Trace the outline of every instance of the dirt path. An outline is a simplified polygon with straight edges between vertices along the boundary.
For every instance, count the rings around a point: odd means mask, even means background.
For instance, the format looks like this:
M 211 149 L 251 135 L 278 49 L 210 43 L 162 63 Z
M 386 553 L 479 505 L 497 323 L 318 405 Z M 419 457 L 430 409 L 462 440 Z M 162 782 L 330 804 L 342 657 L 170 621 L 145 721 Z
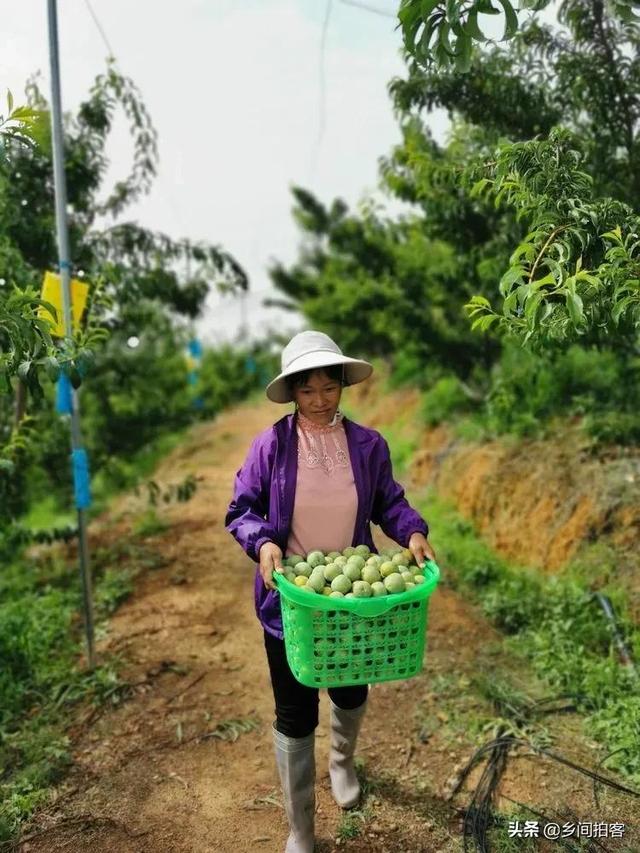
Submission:
M 252 565 L 222 527 L 233 478 L 254 435 L 282 414 L 279 408 L 266 404 L 241 407 L 193 430 L 188 442 L 163 463 L 156 478 L 168 484 L 194 472 L 203 478 L 193 500 L 164 511 L 171 528 L 152 540 L 168 564 L 139 577 L 134 594 L 110 621 L 100 652 L 122 654 L 125 676 L 135 687 L 131 699 L 72 730 L 74 765 L 49 808 L 39 814 L 18 848 L 25 853 L 241 853 L 259 850 L 280 853 L 287 835 L 269 737 L 273 706 L 261 634 L 252 606 Z M 461 851 L 460 811 L 468 799 L 468 791 L 449 801 L 443 794 L 455 768 L 473 752 L 474 735 L 467 723 L 482 710 L 480 701 L 467 689 L 473 672 L 481 668 L 490 673 L 508 668 L 497 637 L 475 609 L 443 584 L 432 599 L 427 665 L 419 678 L 374 686 L 360 746 L 368 789 L 366 823 L 354 816 L 336 841 L 341 814 L 330 798 L 327 773 L 327 706 L 323 697 L 317 743 L 319 850 L 386 851 Z M 592 802 L 590 783 L 524 756 L 511 761 L 501 788 L 502 797 L 557 809 L 564 804 L 584 816 Z M 566 715 L 546 723 L 554 729 L 557 749 L 594 766 L 596 751 L 576 735 L 580 722 Z M 100 535 L 121 536 L 142 504 L 131 498 L 120 501 Z M 625 820 L 624 803 L 604 793 L 598 814 L 591 805 L 591 820 Z M 526 672 L 511 674 L 527 686 Z M 235 731 L 236 741 L 216 736 Z

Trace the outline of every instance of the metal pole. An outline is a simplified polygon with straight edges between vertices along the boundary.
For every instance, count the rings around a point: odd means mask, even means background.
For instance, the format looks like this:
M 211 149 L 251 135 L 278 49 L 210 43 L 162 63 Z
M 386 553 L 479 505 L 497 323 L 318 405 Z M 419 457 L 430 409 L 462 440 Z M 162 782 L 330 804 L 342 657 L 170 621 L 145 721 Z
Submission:
M 64 166 L 64 146 L 62 120 L 58 39 L 57 8 L 56 0 L 48 0 L 49 45 L 51 84 L 51 116 L 56 223 L 62 295 L 65 338 L 73 335 L 70 278 L 70 255 L 68 233 L 66 180 Z M 87 535 L 86 509 L 78 507 L 80 573 L 82 585 L 88 663 L 90 668 L 95 668 L 95 654 L 92 594 Z M 71 451 L 81 450 L 82 446 L 78 392 L 74 388 L 71 418 Z

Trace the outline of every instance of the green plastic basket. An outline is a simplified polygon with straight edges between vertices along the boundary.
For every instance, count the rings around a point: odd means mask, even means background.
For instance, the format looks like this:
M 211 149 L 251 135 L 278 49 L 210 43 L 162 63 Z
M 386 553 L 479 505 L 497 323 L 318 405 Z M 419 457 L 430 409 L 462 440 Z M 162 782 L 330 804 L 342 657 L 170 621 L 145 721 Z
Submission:
M 426 581 L 409 591 L 375 598 L 337 599 L 322 595 L 313 595 L 295 586 L 278 573 L 273 576 L 280 595 L 286 654 L 290 668 L 298 681 L 309 687 L 321 688 L 373 683 L 411 677 L 422 671 L 429 599 L 439 580 L 440 570 L 435 562 L 427 561 L 423 567 Z

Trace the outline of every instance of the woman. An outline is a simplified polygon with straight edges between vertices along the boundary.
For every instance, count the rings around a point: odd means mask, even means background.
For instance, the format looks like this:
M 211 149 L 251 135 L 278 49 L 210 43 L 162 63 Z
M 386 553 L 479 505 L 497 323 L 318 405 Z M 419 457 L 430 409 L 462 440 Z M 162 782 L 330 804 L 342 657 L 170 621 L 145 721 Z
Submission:
M 331 337 L 316 331 L 306 331 L 295 336 L 282 351 L 282 372 L 266 387 L 267 398 L 278 403 L 295 402 L 297 409 L 257 436 L 235 480 L 235 490 L 224 524 L 257 566 L 255 581 L 255 609 L 264 630 L 264 639 L 275 701 L 274 746 L 290 831 L 285 853 L 312 853 L 314 845 L 315 775 L 314 741 L 318 718 L 318 690 L 301 685 L 291 673 L 285 655 L 279 597 L 273 581 L 273 571 L 282 571 L 283 555 L 306 554 L 311 550 L 340 551 L 351 545 L 366 544 L 375 552 L 369 522 L 380 525 L 386 534 L 412 552 L 418 564 L 436 557 L 427 540 L 428 525 L 405 499 L 402 487 L 393 480 L 388 445 L 381 435 L 344 417 L 338 408 L 343 387 L 361 382 L 373 372 L 370 363 L 344 356 Z M 342 808 L 356 805 L 360 792 L 353 761 L 356 740 L 366 706 L 368 685 L 329 689 L 331 724 L 329 771 L 333 796 Z

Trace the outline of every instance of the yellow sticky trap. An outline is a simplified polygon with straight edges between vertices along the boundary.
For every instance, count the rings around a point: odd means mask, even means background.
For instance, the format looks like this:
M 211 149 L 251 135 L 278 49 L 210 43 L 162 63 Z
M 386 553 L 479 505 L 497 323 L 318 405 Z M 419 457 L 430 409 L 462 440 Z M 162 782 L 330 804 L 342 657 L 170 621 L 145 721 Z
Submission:
M 52 317 L 50 312 L 41 305 L 38 309 L 38 317 L 47 321 L 51 327 L 51 336 L 56 337 L 64 337 L 64 328 L 61 279 L 58 274 L 47 271 L 44 276 L 41 294 L 42 300 L 51 304 L 57 311 L 57 321 Z M 72 322 L 74 332 L 78 330 L 86 304 L 89 291 L 89 283 L 76 279 L 71 279 L 70 285 L 72 309 Z

